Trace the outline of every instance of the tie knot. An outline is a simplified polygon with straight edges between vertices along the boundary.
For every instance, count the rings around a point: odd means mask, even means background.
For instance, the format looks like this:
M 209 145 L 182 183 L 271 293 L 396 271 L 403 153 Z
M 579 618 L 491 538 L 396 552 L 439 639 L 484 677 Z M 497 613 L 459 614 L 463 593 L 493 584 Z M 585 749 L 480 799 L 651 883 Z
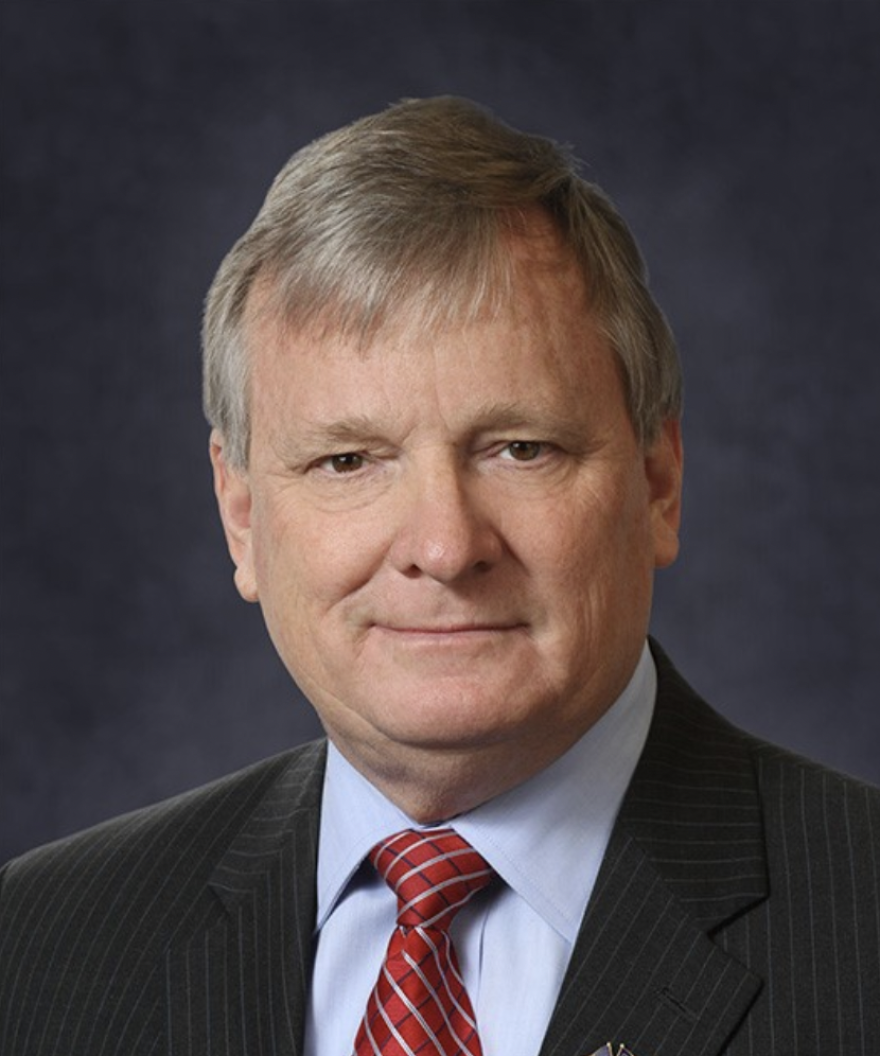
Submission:
M 405 830 L 376 845 L 369 857 L 379 873 L 398 897 L 398 924 L 404 927 L 420 926 L 447 929 L 459 909 L 463 907 L 475 893 L 487 885 L 493 877 L 492 869 L 470 844 L 450 828 L 424 831 Z

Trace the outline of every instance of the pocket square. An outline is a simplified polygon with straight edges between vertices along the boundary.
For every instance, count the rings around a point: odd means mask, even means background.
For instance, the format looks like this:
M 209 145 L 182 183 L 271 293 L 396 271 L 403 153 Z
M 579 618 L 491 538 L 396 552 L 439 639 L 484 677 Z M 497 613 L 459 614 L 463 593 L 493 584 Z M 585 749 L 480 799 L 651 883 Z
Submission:
M 622 1044 L 615 1048 L 613 1043 L 608 1042 L 601 1049 L 592 1054 L 592 1056 L 635 1056 L 628 1048 Z

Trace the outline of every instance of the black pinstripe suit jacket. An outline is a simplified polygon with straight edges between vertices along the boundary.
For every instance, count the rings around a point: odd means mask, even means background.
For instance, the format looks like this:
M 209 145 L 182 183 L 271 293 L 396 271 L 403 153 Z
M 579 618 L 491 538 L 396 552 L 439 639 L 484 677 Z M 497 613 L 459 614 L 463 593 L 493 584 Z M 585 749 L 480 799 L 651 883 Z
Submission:
M 655 719 L 605 859 L 540 1056 L 586 1056 L 607 1042 L 626 1043 L 637 1056 L 876 1056 L 880 1051 L 880 792 L 751 738 L 722 721 L 687 686 L 657 649 L 660 682 Z M 7 866 L 0 891 L 0 1053 L 4 1056 L 290 1056 L 301 1053 L 315 910 L 316 845 L 324 748 L 314 743 L 196 791 L 33 852 Z

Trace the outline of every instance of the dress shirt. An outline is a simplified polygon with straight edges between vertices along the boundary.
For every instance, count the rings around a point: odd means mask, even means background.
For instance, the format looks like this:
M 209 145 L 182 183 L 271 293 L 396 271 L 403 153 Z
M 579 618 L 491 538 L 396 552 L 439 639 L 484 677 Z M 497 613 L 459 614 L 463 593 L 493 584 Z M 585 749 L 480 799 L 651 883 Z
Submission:
M 619 807 L 646 739 L 656 691 L 656 673 L 647 643 L 633 676 L 617 702 L 563 756 L 524 783 L 463 815 L 427 826 L 418 825 L 389 801 L 330 745 L 323 795 L 318 852 L 316 953 L 306 1028 L 306 1056 L 348 1056 L 396 923 L 396 898 L 365 857 L 377 842 L 402 829 L 451 826 L 473 845 L 501 877 L 457 915 L 451 930 L 465 983 L 475 1010 L 484 1056 L 531 1056 L 540 1048 Z

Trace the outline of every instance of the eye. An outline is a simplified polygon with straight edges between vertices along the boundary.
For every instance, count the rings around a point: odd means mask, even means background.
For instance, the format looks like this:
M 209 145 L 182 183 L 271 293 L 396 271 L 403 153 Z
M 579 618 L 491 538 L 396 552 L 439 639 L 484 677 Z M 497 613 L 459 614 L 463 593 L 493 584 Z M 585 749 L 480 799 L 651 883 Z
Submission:
M 546 444 L 540 441 L 519 440 L 508 443 L 502 452 L 502 456 L 516 461 L 525 462 L 532 461 L 538 458 L 545 452 Z
M 355 472 L 359 470 L 364 466 L 365 458 L 363 455 L 356 452 L 346 452 L 329 456 L 320 463 L 323 467 L 336 474 L 347 474 Z

